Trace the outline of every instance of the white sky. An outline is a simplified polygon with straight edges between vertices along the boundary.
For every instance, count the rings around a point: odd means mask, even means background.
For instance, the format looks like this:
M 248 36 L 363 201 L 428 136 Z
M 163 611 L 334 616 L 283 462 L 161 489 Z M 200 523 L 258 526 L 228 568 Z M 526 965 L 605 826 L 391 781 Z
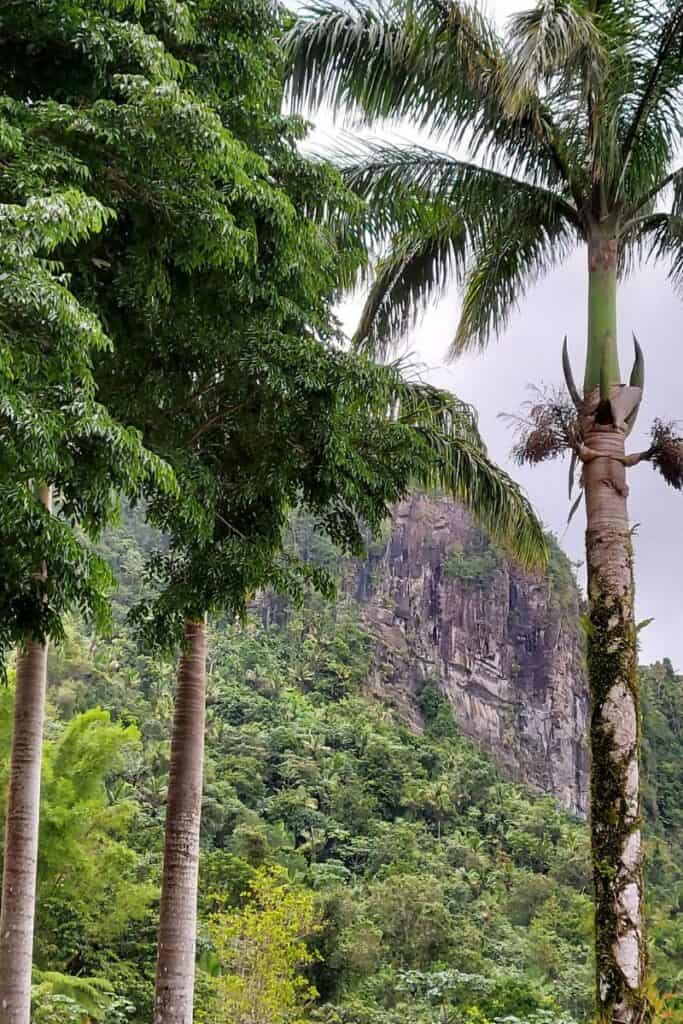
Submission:
M 505 334 L 482 355 L 464 357 L 455 364 L 447 365 L 444 357 L 458 320 L 459 296 L 455 289 L 436 305 L 414 332 L 406 347 L 427 369 L 425 377 L 472 403 L 479 412 L 482 431 L 492 456 L 522 483 L 546 525 L 558 535 L 571 559 L 583 562 L 583 508 L 578 511 L 568 530 L 567 461 L 531 469 L 515 467 L 508 458 L 512 440 L 509 427 L 499 419 L 499 412 L 516 412 L 529 397 L 529 384 L 561 383 L 561 339 L 567 333 L 576 379 L 582 380 L 586 325 L 586 275 L 584 254 L 578 251 L 564 266 L 550 275 L 529 292 Z M 648 662 L 667 656 L 683 671 L 683 494 L 674 491 L 645 463 L 630 472 L 632 523 L 640 524 L 635 539 L 638 619 L 654 618 L 641 635 L 641 660 Z M 672 292 L 663 267 L 649 267 L 623 284 L 619 293 L 619 332 L 623 374 L 629 372 L 632 355 L 631 333 L 635 331 L 645 351 L 647 379 L 645 396 L 636 428 L 628 444 L 634 450 L 645 447 L 652 419 L 683 419 L 683 301 Z M 317 125 L 313 140 L 318 150 L 332 140 L 335 129 L 328 115 L 308 115 Z M 489 0 L 488 9 L 501 23 L 512 11 L 529 5 L 513 0 Z M 352 332 L 361 301 L 356 299 L 343 306 L 343 319 Z M 417 137 L 407 126 L 405 133 Z

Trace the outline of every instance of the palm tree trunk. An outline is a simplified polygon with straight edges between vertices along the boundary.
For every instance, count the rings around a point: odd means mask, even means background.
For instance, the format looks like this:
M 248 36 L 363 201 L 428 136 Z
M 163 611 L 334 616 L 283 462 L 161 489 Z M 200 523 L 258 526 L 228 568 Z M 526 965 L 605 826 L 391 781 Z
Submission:
M 591 717 L 591 826 L 596 909 L 596 938 L 599 1020 L 605 1024 L 635 1024 L 647 1019 L 642 1010 L 648 1006 L 642 991 L 646 973 L 646 945 L 642 915 L 642 884 L 639 777 L 640 719 L 635 625 L 633 611 L 632 547 L 627 515 L 625 469 L 614 457 L 624 454 L 624 435 L 614 430 L 598 430 L 586 438 L 587 445 L 601 454 L 586 465 L 587 533 L 586 537 L 590 610 L 588 658 L 592 704 Z
M 639 766 L 640 744 L 640 709 L 634 603 L 632 544 L 628 520 L 626 472 L 623 462 L 626 434 L 612 422 L 604 397 L 607 385 L 615 388 L 619 373 L 616 358 L 616 287 L 615 248 L 603 248 L 596 261 L 591 252 L 590 279 L 589 354 L 586 379 L 586 399 L 594 391 L 602 368 L 603 401 L 597 413 L 585 420 L 584 442 L 594 455 L 584 466 L 587 519 L 586 540 L 589 602 L 588 661 L 591 696 L 591 830 L 595 901 L 596 954 L 598 1021 L 602 1024 L 641 1024 L 650 1020 L 651 1010 L 645 991 L 647 953 L 643 914 Z
M 162 882 L 155 994 L 154 1024 L 192 1024 L 196 941 L 196 915 L 203 766 L 207 645 L 205 622 L 187 621 L 185 628 L 185 648 L 179 660 L 169 779 L 165 849 Z
M 13 733 L 5 829 L 5 839 L 0 917 L 0 1024 L 29 1024 L 30 1018 L 32 961 L 38 848 L 41 769 L 48 644 L 27 639 L 17 655 Z M 51 505 L 50 488 L 40 487 L 40 499 L 49 511 Z

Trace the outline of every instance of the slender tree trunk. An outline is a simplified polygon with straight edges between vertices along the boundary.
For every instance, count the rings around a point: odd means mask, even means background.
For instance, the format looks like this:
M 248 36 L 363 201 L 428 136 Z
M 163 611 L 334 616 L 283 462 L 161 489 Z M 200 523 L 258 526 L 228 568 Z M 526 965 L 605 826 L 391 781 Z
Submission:
M 162 883 L 155 995 L 154 1024 L 192 1024 L 195 964 L 197 891 L 203 767 L 207 644 L 205 623 L 188 621 L 185 627 L 185 649 L 179 660 L 168 793 L 166 835 Z
M 584 419 L 584 443 L 596 456 L 585 463 L 584 474 L 587 514 L 586 541 L 590 614 L 588 660 L 591 697 L 591 827 L 595 901 L 596 954 L 598 1021 L 602 1024 L 642 1024 L 652 1018 L 645 990 L 647 954 L 644 926 L 639 782 L 640 718 L 631 536 L 628 521 L 626 472 L 623 462 L 626 433 L 615 425 L 605 396 L 609 385 L 613 397 L 620 382 L 616 350 L 616 247 L 605 242 L 594 246 L 590 253 L 589 346 L 586 380 L 586 409 L 598 408 Z M 603 396 L 599 403 L 595 388 L 602 385 Z
M 0 920 L 0 1024 L 29 1024 L 30 1018 L 32 962 L 39 828 L 40 791 L 43 731 L 47 668 L 48 642 L 40 643 L 27 639 L 18 653 L 17 662 L 13 733 L 5 829 L 5 839 Z M 40 497 L 44 505 L 50 510 L 51 496 L 49 488 L 41 486 Z

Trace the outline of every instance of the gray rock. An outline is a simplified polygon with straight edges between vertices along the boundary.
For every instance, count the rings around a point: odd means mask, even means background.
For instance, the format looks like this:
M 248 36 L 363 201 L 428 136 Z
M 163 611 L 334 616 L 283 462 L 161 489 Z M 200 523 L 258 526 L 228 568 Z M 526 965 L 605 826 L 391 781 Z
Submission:
M 587 813 L 589 793 L 587 741 L 589 703 L 582 639 L 578 625 L 580 609 L 578 590 L 574 588 L 560 601 L 549 579 L 534 576 L 503 560 L 482 580 L 455 578 L 446 570 L 449 554 L 458 545 L 466 550 L 483 537 L 461 507 L 446 499 L 415 496 L 397 508 L 386 548 L 349 572 L 344 585 L 360 603 L 362 616 L 376 640 L 375 663 L 370 688 L 393 701 L 412 728 L 420 729 L 421 721 L 417 696 L 424 679 L 433 679 L 447 698 L 462 731 L 495 759 L 508 776 L 555 796 L 562 805 L 581 817 Z

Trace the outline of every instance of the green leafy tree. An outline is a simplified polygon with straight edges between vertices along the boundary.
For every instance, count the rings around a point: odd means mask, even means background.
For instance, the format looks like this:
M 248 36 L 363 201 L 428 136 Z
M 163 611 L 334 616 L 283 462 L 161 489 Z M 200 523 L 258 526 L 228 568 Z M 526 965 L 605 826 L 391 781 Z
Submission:
M 40 102 L 33 83 L 26 94 L 15 71 L 28 45 L 40 47 L 33 15 L 14 7 L 3 13 L 3 54 L 13 53 L 0 72 L 0 250 L 0 569 L 4 582 L 0 603 L 0 662 L 18 644 L 16 710 L 10 791 L 7 807 L 2 906 L 0 917 L 0 1020 L 28 1022 L 42 740 L 48 635 L 60 638 L 64 612 L 77 607 L 103 626 L 107 619 L 106 590 L 111 578 L 103 561 L 82 542 L 79 529 L 95 538 L 115 510 L 120 491 L 134 499 L 153 486 L 171 486 L 170 474 L 140 444 L 139 435 L 120 426 L 96 399 L 92 360 L 111 343 L 95 314 L 71 292 L 61 255 L 72 246 L 87 245 L 113 217 L 113 211 L 85 189 L 90 171 L 79 156 L 54 137 L 69 119 L 68 109 Z M 22 40 L 17 28 L 28 19 L 33 24 Z
M 512 17 L 503 37 L 478 7 L 453 0 L 391 0 L 387 2 L 315 3 L 288 37 L 293 94 L 311 105 L 323 100 L 358 113 L 368 122 L 404 118 L 468 152 L 462 159 L 429 148 L 374 143 L 350 147 L 342 159 L 348 180 L 368 202 L 372 223 L 383 226 L 385 245 L 355 339 L 359 344 L 386 349 L 452 279 L 464 283 L 463 311 L 453 337 L 452 354 L 483 347 L 504 327 L 515 305 L 541 273 L 562 262 L 578 244 L 588 258 L 588 339 L 583 392 L 573 382 L 566 347 L 562 356 L 570 399 L 549 394 L 533 404 L 517 449 L 519 460 L 536 463 L 569 451 L 572 457 L 571 481 L 578 461 L 586 503 L 589 600 L 588 656 L 592 693 L 592 836 L 596 902 L 597 998 L 600 1021 L 633 1022 L 648 1019 L 646 943 L 643 923 L 639 788 L 639 702 L 633 600 L 631 537 L 627 512 L 627 469 L 649 459 L 673 487 L 683 487 L 683 444 L 674 427 L 656 422 L 648 452 L 625 454 L 625 440 L 633 427 L 644 389 L 643 356 L 639 344 L 629 382 L 620 373 L 617 344 L 617 279 L 643 256 L 666 259 L 674 285 L 681 283 L 680 213 L 682 175 L 675 162 L 681 140 L 682 20 L 678 1 L 624 3 L 620 0 L 550 0 Z
M 449 396 L 403 378 L 399 370 L 338 349 L 331 300 L 364 258 L 359 234 L 348 229 L 356 202 L 341 186 L 336 172 L 303 160 L 295 151 L 302 127 L 279 116 L 282 93 L 281 56 L 273 41 L 282 16 L 270 6 L 207 2 L 195 6 L 191 19 L 156 30 L 155 63 L 136 76 L 120 73 L 132 56 L 124 44 L 131 27 L 105 26 L 113 41 L 111 56 L 90 51 L 66 91 L 78 113 L 68 132 L 87 150 L 95 191 L 119 216 L 93 246 L 69 255 L 73 288 L 109 326 L 115 350 L 97 361 L 96 379 L 107 408 L 141 432 L 145 445 L 171 464 L 179 484 L 178 493 L 151 497 L 148 518 L 171 539 L 149 564 L 156 598 L 136 609 L 135 618 L 150 638 L 167 647 L 182 640 L 168 798 L 167 835 L 159 944 L 157 1017 L 187 1018 L 191 1007 L 204 724 L 206 647 L 205 616 L 216 612 L 241 613 L 249 594 L 268 584 L 299 595 L 309 581 L 326 588 L 324 575 L 281 553 L 287 509 L 299 501 L 313 512 L 330 535 L 346 547 L 360 548 L 360 519 L 373 529 L 414 479 L 445 483 L 525 559 L 543 558 L 544 543 L 526 501 L 509 479 L 489 464 L 471 411 Z M 67 45 L 61 24 L 47 24 L 54 47 Z M 101 96 L 83 116 L 78 104 L 93 94 Z M 141 28 L 155 23 L 150 10 L 141 12 Z M 234 47 L 245 61 L 235 76 Z
M 57 249 L 74 295 L 106 325 L 113 349 L 99 353 L 94 370 L 97 393 L 111 414 L 138 430 L 146 446 L 173 466 L 178 491 L 149 493 L 148 516 L 171 540 L 150 562 L 157 600 L 137 609 L 137 620 L 164 646 L 183 639 L 169 792 L 167 866 L 161 902 L 158 1018 L 165 1012 L 189 1016 L 193 969 L 206 655 L 204 620 L 209 611 L 240 612 L 249 593 L 268 583 L 299 594 L 308 580 L 323 584 L 324 577 L 280 555 L 287 508 L 299 499 L 316 513 L 331 536 L 351 548 L 360 545 L 359 518 L 375 528 L 389 504 L 404 492 L 412 478 L 446 483 L 527 560 L 543 556 L 543 540 L 527 504 L 509 479 L 489 464 L 470 410 L 448 396 L 418 384 L 409 385 L 397 370 L 339 350 L 330 306 L 340 284 L 347 283 L 364 258 L 361 232 L 352 228 L 357 201 L 341 187 L 336 171 L 303 160 L 296 151 L 301 125 L 281 119 L 282 67 L 274 36 L 282 15 L 270 5 L 206 1 L 191 8 L 153 4 L 133 8 L 81 3 L 62 8 L 12 9 L 4 35 L 14 44 L 6 77 L 17 121 L 37 112 L 44 135 L 66 155 L 55 164 L 54 179 L 68 179 L 76 159 L 84 187 L 108 217 L 96 237 L 66 239 Z
M 259 869 L 250 883 L 245 907 L 216 914 L 211 919 L 209 930 L 219 967 L 212 981 L 206 1019 L 228 1024 L 302 1024 L 308 1005 L 318 995 L 304 971 L 315 959 L 308 945 L 321 925 L 313 893 L 290 883 L 284 870 Z

